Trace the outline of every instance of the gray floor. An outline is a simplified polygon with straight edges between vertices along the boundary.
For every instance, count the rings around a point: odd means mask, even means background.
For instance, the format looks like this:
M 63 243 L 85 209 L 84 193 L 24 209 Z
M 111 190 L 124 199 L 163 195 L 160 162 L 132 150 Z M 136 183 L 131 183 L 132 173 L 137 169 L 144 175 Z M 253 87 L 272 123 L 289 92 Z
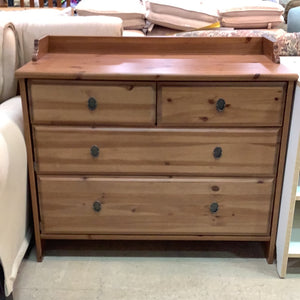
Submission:
M 14 291 L 14 300 L 29 300 L 33 299 L 44 300 L 80 300 L 108 299 L 119 300 L 148 300 L 181 299 L 185 300 L 214 299 L 265 299 L 300 299 L 300 265 L 298 260 L 293 262 L 286 279 L 279 279 L 275 264 L 269 266 L 263 256 L 263 246 L 259 243 L 188 242 L 183 243 L 173 242 L 101 242 L 63 242 L 48 244 L 43 263 L 36 263 L 34 248 L 22 263 Z

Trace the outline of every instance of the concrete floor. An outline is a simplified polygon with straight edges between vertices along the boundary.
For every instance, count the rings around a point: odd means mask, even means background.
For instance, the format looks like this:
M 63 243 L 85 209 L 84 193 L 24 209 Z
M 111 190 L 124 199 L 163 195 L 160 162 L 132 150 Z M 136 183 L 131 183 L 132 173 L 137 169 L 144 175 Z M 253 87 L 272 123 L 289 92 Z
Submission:
M 260 243 L 208 242 L 141 242 L 104 241 L 105 242 L 55 242 L 47 245 L 47 249 L 42 263 L 36 263 L 34 248 L 22 263 L 14 289 L 14 300 L 80 300 L 94 300 L 98 299 L 113 300 L 162 300 L 166 299 L 171 300 L 231 299 L 271 300 L 300 299 L 300 266 L 299 261 L 294 262 L 286 279 L 279 279 L 275 264 L 269 265 L 263 256 L 263 248 Z

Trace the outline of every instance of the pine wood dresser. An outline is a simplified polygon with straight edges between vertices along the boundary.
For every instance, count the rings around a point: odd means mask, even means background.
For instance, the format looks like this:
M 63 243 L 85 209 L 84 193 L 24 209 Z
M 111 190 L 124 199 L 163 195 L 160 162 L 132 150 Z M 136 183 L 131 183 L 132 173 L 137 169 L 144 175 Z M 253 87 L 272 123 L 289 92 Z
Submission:
M 260 241 L 266 244 L 266 256 L 269 263 L 273 261 L 284 164 L 294 88 L 297 76 L 281 66 L 274 52 L 276 44 L 265 38 L 133 38 L 56 37 L 51 35 L 36 42 L 33 60 L 15 73 L 19 79 L 23 105 L 29 172 L 37 254 L 37 260 L 43 260 L 42 241 L 49 239 L 110 239 Z

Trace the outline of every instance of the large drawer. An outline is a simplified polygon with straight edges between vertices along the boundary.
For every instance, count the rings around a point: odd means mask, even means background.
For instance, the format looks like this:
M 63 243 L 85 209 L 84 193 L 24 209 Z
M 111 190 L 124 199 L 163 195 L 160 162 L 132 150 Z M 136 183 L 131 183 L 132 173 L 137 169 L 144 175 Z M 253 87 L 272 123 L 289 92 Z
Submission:
M 156 117 L 156 95 L 155 84 L 151 83 L 115 82 L 89 82 L 85 83 L 73 81 L 32 81 L 30 85 L 31 117 L 33 123 L 46 124 L 79 124 L 87 123 L 90 125 L 96 124 L 115 125 L 143 125 L 154 126 Z
M 232 83 L 224 84 L 217 83 L 211 84 L 180 84 L 178 85 L 166 83 L 160 85 L 158 89 L 158 125 L 163 126 L 244 126 L 279 126 L 282 122 L 285 93 L 285 85 L 280 83 L 256 84 L 251 83 L 243 84 Z
M 183 234 L 264 235 L 269 234 L 269 227 L 273 189 L 273 179 L 225 179 L 209 178 L 199 179 L 191 178 L 187 179 L 141 178 L 94 178 L 38 176 L 38 185 L 41 221 L 42 233 L 73 234 L 162 234 Z
M 248 175 L 253 176 L 260 175 L 275 176 L 279 138 L 279 129 L 165 129 L 101 128 L 40 126 L 34 126 L 35 157 L 37 173 L 92 174 L 178 175 L 182 174 L 193 175 Z

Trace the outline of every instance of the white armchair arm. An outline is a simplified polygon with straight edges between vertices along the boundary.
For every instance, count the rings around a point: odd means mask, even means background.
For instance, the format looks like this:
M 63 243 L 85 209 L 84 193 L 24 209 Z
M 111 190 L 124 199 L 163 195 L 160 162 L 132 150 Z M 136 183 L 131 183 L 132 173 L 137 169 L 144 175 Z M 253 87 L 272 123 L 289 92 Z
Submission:
M 13 284 L 17 274 L 18 269 L 28 246 L 30 236 L 28 228 L 27 174 L 27 163 L 25 143 L 23 133 L 23 129 L 21 101 L 20 97 L 15 97 L 0 105 L 0 229 L 0 260 L 4 270 L 5 280 L 5 291 L 7 296 L 12 292 Z

